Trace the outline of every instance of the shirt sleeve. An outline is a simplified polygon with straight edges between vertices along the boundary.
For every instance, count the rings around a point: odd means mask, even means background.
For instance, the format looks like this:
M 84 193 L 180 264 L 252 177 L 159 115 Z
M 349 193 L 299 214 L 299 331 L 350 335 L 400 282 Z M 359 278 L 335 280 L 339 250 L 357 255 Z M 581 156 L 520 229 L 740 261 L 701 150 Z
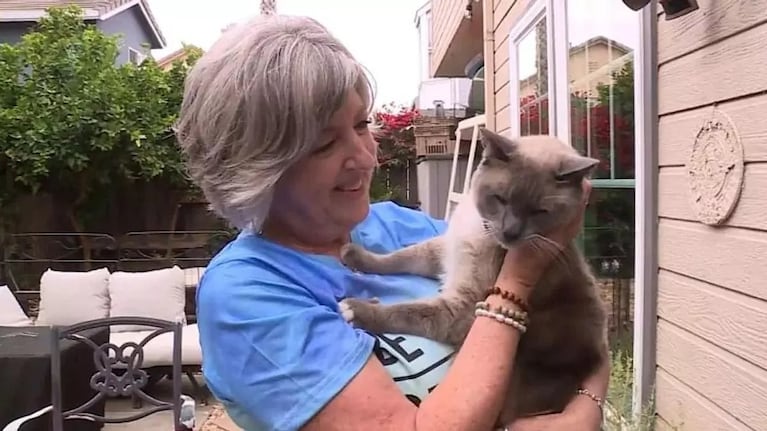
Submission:
M 206 372 L 229 400 L 224 401 L 237 405 L 260 430 L 298 430 L 338 393 L 362 368 L 372 353 L 374 338 L 347 324 L 337 311 L 337 305 L 323 305 L 309 290 L 278 280 L 263 280 L 263 270 L 250 274 L 240 265 L 225 265 L 206 273 L 201 284 L 199 322 Z
M 387 231 L 397 244 L 395 248 L 399 248 L 421 242 L 442 234 L 447 230 L 447 221 L 440 219 L 436 219 L 421 211 L 403 207 L 391 202 L 386 203 L 376 204 L 375 213 L 375 217 L 380 225 Z

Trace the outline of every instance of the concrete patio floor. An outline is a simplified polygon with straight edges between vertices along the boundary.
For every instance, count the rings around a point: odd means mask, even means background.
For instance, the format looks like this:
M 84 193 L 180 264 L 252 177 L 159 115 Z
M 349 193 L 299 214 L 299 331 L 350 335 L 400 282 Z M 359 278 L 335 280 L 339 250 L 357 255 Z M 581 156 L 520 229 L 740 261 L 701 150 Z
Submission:
M 197 399 L 196 418 L 196 431 L 241 431 L 226 415 L 210 395 L 208 405 L 203 405 Z M 105 431 L 167 431 L 173 429 L 172 412 L 166 411 L 154 414 L 134 422 L 122 424 L 108 424 L 101 428 Z M 106 417 L 118 417 L 136 414 L 139 410 L 133 409 L 131 399 L 113 399 L 108 401 L 106 408 Z M 150 395 L 164 401 L 169 399 L 172 392 L 172 384 L 170 380 L 164 379 L 149 391 Z M 184 377 L 182 385 L 182 392 L 187 395 L 194 396 L 194 392 L 188 378 Z M 198 381 L 202 382 L 202 376 L 198 375 Z

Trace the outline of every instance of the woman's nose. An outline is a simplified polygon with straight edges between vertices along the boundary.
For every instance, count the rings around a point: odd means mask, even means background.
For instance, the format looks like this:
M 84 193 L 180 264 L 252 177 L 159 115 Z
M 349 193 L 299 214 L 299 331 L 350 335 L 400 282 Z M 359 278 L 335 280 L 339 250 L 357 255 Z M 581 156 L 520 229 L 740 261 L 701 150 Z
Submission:
M 377 164 L 377 143 L 369 136 L 357 136 L 354 143 L 351 157 L 347 160 L 346 167 L 352 169 L 369 170 L 375 168 Z

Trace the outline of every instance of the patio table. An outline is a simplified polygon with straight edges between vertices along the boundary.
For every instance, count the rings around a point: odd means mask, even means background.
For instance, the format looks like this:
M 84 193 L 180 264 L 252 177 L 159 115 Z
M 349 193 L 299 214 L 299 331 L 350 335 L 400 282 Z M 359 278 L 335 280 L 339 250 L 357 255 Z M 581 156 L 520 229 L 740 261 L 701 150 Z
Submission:
M 13 420 L 31 413 L 51 404 L 50 351 L 52 331 L 46 327 L 0 327 L 0 429 Z M 62 397 L 65 410 L 79 406 L 94 396 L 95 392 L 90 387 L 90 378 L 95 372 L 92 349 L 84 343 L 70 340 L 61 340 L 61 373 Z M 51 430 L 50 413 L 24 424 L 23 431 Z M 65 421 L 65 429 L 74 431 L 99 430 L 103 425 L 80 420 Z M 101 345 L 109 340 L 109 328 L 100 328 L 88 331 L 82 331 L 80 334 L 91 339 L 97 345 Z M 104 414 L 105 403 L 103 400 L 90 408 L 89 412 L 100 415 Z

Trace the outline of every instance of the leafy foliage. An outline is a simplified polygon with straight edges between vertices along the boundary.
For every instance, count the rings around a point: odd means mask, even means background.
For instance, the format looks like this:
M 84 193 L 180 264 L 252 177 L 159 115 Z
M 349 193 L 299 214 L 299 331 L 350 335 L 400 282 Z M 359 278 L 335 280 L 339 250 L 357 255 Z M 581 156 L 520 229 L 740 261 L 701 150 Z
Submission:
M 638 415 L 633 415 L 633 359 L 630 352 L 619 349 L 610 352 L 610 384 L 608 389 L 607 398 L 609 413 L 605 418 L 604 425 L 607 430 L 626 431 L 655 431 L 655 400 L 654 393 Z
M 612 74 L 611 84 L 601 84 L 597 86 L 597 94 L 594 98 L 587 94 L 576 93 L 570 94 L 570 119 L 572 145 L 583 153 L 588 153 L 602 161 L 595 174 L 595 178 L 611 178 L 610 155 L 612 141 L 615 153 L 615 178 L 634 178 L 634 85 L 633 62 L 627 61 L 622 68 Z M 548 98 L 530 94 L 520 100 L 520 134 L 525 135 L 549 133 Z
M 381 110 L 374 113 L 375 122 L 381 126 L 376 137 L 379 143 L 379 164 L 383 166 L 402 165 L 415 157 L 414 121 L 420 116 L 418 111 L 411 107 L 406 107 L 390 104 L 382 106 Z
M 379 168 L 376 172 L 371 185 L 371 200 L 376 201 L 403 198 L 403 192 L 391 180 L 391 174 L 396 171 L 401 171 L 408 168 L 408 162 L 415 160 L 415 147 L 414 124 L 420 113 L 414 108 L 401 106 L 393 104 L 388 104 L 373 113 L 374 121 L 380 127 L 376 132 L 376 139 L 378 143 L 378 156 Z
M 59 9 L 51 9 L 35 30 L 23 36 L 22 41 L 15 45 L 0 45 L 0 168 L 6 176 L 0 187 L 0 200 L 6 205 L 22 193 L 48 193 L 66 205 L 74 228 L 80 231 L 105 208 L 107 200 L 118 186 L 131 182 L 163 179 L 182 187 L 187 187 L 182 160 L 171 130 L 180 103 L 183 83 L 187 69 L 200 54 L 195 50 L 186 61 L 177 64 L 168 72 L 164 72 L 151 57 L 138 66 L 131 64 L 120 66 L 115 64 L 119 52 L 118 37 L 105 34 L 95 27 L 84 22 L 79 8 L 72 6 Z

